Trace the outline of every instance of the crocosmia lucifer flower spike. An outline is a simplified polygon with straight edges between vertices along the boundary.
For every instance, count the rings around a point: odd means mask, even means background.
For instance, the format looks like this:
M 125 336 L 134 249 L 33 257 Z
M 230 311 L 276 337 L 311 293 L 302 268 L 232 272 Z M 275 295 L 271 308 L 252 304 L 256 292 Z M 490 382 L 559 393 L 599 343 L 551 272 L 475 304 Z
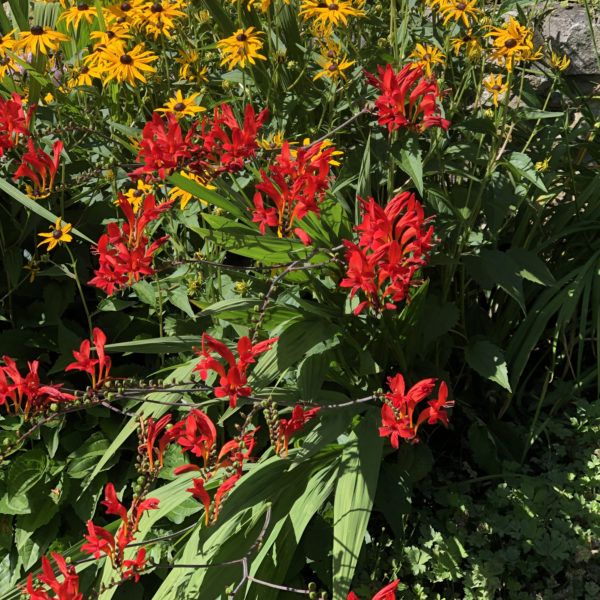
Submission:
M 372 600 L 395 600 L 395 593 L 398 584 L 400 580 L 398 579 L 383 588 L 372 597 Z M 348 595 L 347 600 L 359 600 L 355 593 L 352 590 Z

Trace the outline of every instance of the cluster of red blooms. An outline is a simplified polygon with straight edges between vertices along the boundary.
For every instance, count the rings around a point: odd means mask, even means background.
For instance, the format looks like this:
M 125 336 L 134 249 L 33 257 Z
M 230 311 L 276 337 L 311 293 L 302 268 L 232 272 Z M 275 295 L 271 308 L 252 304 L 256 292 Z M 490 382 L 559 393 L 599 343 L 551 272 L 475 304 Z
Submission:
M 21 162 L 14 175 L 14 180 L 24 177 L 28 178 L 32 181 L 34 186 L 30 193 L 34 197 L 42 197 L 48 194 L 52 188 L 55 176 L 58 169 L 59 158 L 63 148 L 63 144 L 59 139 L 53 143 L 53 157 L 36 147 L 30 135 L 29 128 L 36 105 L 30 107 L 25 115 L 22 98 L 16 93 L 12 93 L 11 99 L 6 100 L 0 97 L 0 157 L 4 156 L 5 151 L 18 145 L 20 136 L 27 137 L 27 151 L 21 158 Z
M 220 468 L 228 469 L 233 472 L 217 488 L 214 498 L 214 506 L 212 522 L 216 521 L 224 497 L 241 477 L 243 462 L 250 459 L 250 455 L 255 444 L 254 435 L 257 429 L 229 442 L 225 443 L 217 454 L 216 449 L 216 429 L 210 418 L 204 413 L 197 409 L 192 409 L 186 419 L 174 425 L 168 433 L 176 432 L 177 442 L 182 448 L 182 452 L 189 451 L 204 461 L 202 466 L 191 464 L 184 465 L 175 469 L 175 475 L 191 472 L 201 472 L 201 477 L 192 479 L 193 487 L 186 490 L 203 503 L 205 510 L 205 524 L 209 524 L 212 503 L 209 495 L 205 488 L 205 483 L 213 477 Z
M 60 390 L 62 384 L 52 385 L 42 385 L 38 373 L 39 361 L 28 362 L 29 371 L 25 376 L 21 375 L 14 360 L 7 356 L 3 356 L 5 366 L 0 366 L 0 405 L 5 405 L 8 412 L 16 414 L 24 414 L 24 419 L 28 418 L 30 414 L 34 414 L 47 408 L 53 403 L 67 402 L 76 399 L 73 395 L 65 393 Z M 12 410 L 10 405 L 12 402 Z
M 146 196 L 142 205 L 136 213 L 125 197 L 119 193 L 119 205 L 127 220 L 120 229 L 117 223 L 112 222 L 107 225 L 107 233 L 102 235 L 99 240 L 95 251 L 99 256 L 99 269 L 94 271 L 95 277 L 87 283 L 104 290 L 108 295 L 112 295 L 115 288 L 119 289 L 140 280 L 140 276 L 153 275 L 155 272 L 151 265 L 154 253 L 164 244 L 169 236 L 164 236 L 154 241 L 148 246 L 149 240 L 144 234 L 145 227 L 152 221 L 158 219 L 163 212 L 171 207 L 173 200 L 157 205 L 154 196 L 150 194 Z
M 76 360 L 65 368 L 65 371 L 76 370 L 86 371 L 91 377 L 92 381 L 92 386 L 94 389 L 102 385 L 108 379 L 108 375 L 111 367 L 111 358 L 107 356 L 104 351 L 104 347 L 106 343 L 106 335 L 98 328 L 93 328 L 93 340 L 98 358 L 90 358 L 91 345 L 89 340 L 82 341 L 79 351 L 74 350 L 73 354 Z
M 267 108 L 256 115 L 252 106 L 246 105 L 243 125 L 239 125 L 229 105 L 223 104 L 214 110 L 213 118 L 204 118 L 202 122 L 195 121 L 185 136 L 174 114 L 166 112 L 166 123 L 156 111 L 153 115 L 153 119 L 144 126 L 137 162 L 145 164 L 131 174 L 136 177 L 144 175 L 150 177 L 156 174 L 162 179 L 179 168 L 184 167 L 189 171 L 198 176 L 206 183 L 225 172 L 234 172 L 242 169 L 244 160 L 253 157 L 258 146 L 257 139 L 258 130 L 267 118 Z
M 113 567 L 120 570 L 124 579 L 135 575 L 135 580 L 139 580 L 139 572 L 145 567 L 145 548 L 140 548 L 135 559 L 129 560 L 124 560 L 124 550 L 134 539 L 141 517 L 146 511 L 158 508 L 159 500 L 152 498 L 143 498 L 136 496 L 129 511 L 119 502 L 113 483 L 108 483 L 105 488 L 105 500 L 101 502 L 106 506 L 106 514 L 120 516 L 122 523 L 115 538 L 112 534 L 102 527 L 94 525 L 92 521 L 87 522 L 88 533 L 85 537 L 87 541 L 82 547 L 82 551 L 93 555 L 98 560 L 103 552 L 110 560 Z
M 441 383 L 438 392 L 438 398 L 428 401 L 428 406 L 420 412 L 416 419 L 414 412 L 417 405 L 431 393 L 437 380 L 433 378 L 423 380 L 417 383 L 406 392 L 404 378 L 399 374 L 394 377 L 388 377 L 388 384 L 391 392 L 384 395 L 386 400 L 382 408 L 382 426 L 380 432 L 380 437 L 390 436 L 392 446 L 397 449 L 399 445 L 399 438 L 418 442 L 417 433 L 419 426 L 425 422 L 432 425 L 441 422 L 446 428 L 448 424 L 448 415 L 444 409 L 452 407 L 455 402 L 447 400 L 448 392 L 445 381 Z
M 246 336 L 239 339 L 237 346 L 238 360 L 225 344 L 216 340 L 207 334 L 203 334 L 201 350 L 194 348 L 195 352 L 203 357 L 193 371 L 199 371 L 201 379 L 207 380 L 209 370 L 215 371 L 220 377 L 220 386 L 215 388 L 215 395 L 220 398 L 228 397 L 231 408 L 236 406 L 238 396 L 245 397 L 250 396 L 252 390 L 247 384 L 247 370 L 250 364 L 254 363 L 256 356 L 271 349 L 273 344 L 278 338 L 269 339 L 255 344 Z M 217 360 L 210 355 L 214 351 L 228 362 L 228 370 Z
M 25 588 L 23 588 L 23 592 L 29 594 L 29 600 L 83 600 L 83 594 L 78 592 L 79 584 L 79 579 L 73 566 L 67 565 L 65 558 L 59 554 L 52 552 L 51 554 L 63 578 L 61 582 L 58 581 L 50 562 L 46 557 L 42 557 L 42 568 L 43 574 L 37 576 L 41 583 L 48 587 L 56 595 L 51 597 L 43 587 L 34 588 L 33 581 L 33 575 L 29 574 L 27 583 Z
M 318 143 L 308 148 L 299 148 L 291 152 L 288 142 L 285 142 L 274 163 L 268 167 L 268 176 L 264 169 L 260 170 L 261 182 L 256 185 L 257 190 L 263 191 L 275 206 L 265 208 L 262 195 L 256 191 L 254 198 L 253 222 L 259 223 L 260 232 L 264 235 L 266 226 L 275 227 L 279 237 L 290 237 L 294 232 L 306 246 L 312 241 L 307 233 L 298 227 L 294 227 L 294 220 L 300 221 L 307 213 L 319 214 L 318 203 L 322 201 L 328 188 L 330 166 L 335 149 L 332 145 L 326 147 L 324 142 Z
M 346 250 L 346 258 L 349 270 L 339 286 L 351 288 L 351 299 L 359 289 L 366 295 L 366 300 L 360 302 L 353 312 L 358 315 L 365 307 L 371 306 L 378 315 L 383 308 L 396 309 L 395 303 L 406 298 L 410 287 L 416 283 L 412 281 L 413 274 L 428 262 L 432 241 L 433 229 L 431 225 L 427 230 L 422 206 L 411 192 L 403 192 L 392 199 L 385 208 L 380 207 L 371 197 L 368 202 L 359 198 L 363 214 L 362 223 L 353 229 L 361 233 L 358 244 L 343 239 Z
M 399 579 L 392 582 L 377 592 L 372 598 L 372 600 L 395 600 L 395 593 L 398 584 L 400 580 Z M 359 600 L 355 593 L 352 590 L 348 595 L 347 600 Z
M 283 418 L 279 420 L 279 427 L 275 451 L 278 455 L 282 447 L 285 457 L 288 453 L 288 446 L 291 435 L 303 429 L 306 422 L 315 417 L 320 408 L 318 407 L 305 411 L 302 406 L 296 405 L 293 410 L 291 418 L 287 419 Z
M 364 71 L 368 83 L 376 87 L 381 93 L 375 102 L 375 106 L 378 110 L 378 124 L 387 126 L 389 131 L 402 128 L 409 128 L 420 133 L 431 127 L 440 127 L 446 131 L 451 123 L 447 120 L 442 118 L 436 100 L 442 95 L 434 78 L 427 78 L 424 73 L 422 67 L 410 62 L 397 73 L 394 72 L 392 66 L 388 63 L 385 69 L 378 65 L 380 79 Z

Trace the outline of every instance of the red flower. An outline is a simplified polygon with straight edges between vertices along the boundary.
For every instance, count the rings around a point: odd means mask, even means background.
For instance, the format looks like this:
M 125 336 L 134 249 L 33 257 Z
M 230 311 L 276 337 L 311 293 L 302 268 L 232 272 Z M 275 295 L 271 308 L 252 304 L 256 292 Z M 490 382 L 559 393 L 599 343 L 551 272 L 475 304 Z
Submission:
M 184 422 L 180 425 L 178 430 L 181 434 L 177 441 L 182 447 L 182 452 L 188 450 L 192 452 L 195 456 L 202 457 L 206 469 L 211 450 L 216 440 L 216 430 L 214 424 L 206 414 L 197 409 L 191 409 L 190 413 Z
M 90 374 L 92 378 L 92 386 L 95 388 L 101 384 L 108 378 L 108 374 L 111 366 L 111 359 L 105 355 L 104 348 L 106 341 L 106 335 L 98 328 L 93 328 L 93 338 L 98 359 L 90 359 L 90 341 L 86 340 L 82 341 L 79 351 L 73 351 L 76 362 L 69 364 L 64 371 L 75 370 L 81 370 Z M 96 374 L 96 366 L 100 366 Z
M 143 570 L 146 564 L 145 555 L 146 553 L 145 548 L 140 548 L 135 559 L 133 560 L 129 559 L 124 561 L 123 564 L 124 569 L 128 567 L 132 567 L 128 570 L 123 570 L 123 578 L 130 578 L 133 574 L 136 584 L 139 580 L 139 572 Z
M 59 140 L 54 142 L 53 147 L 53 156 L 52 158 L 42 150 L 34 146 L 33 140 L 29 137 L 28 142 L 28 152 L 23 155 L 21 164 L 16 171 L 13 179 L 16 180 L 22 177 L 27 177 L 33 181 L 34 185 L 34 195 L 39 196 L 46 195 L 51 191 L 56 173 L 58 168 L 59 158 L 63 148 L 63 143 Z
M 398 584 L 400 580 L 398 579 L 383 588 L 373 596 L 372 600 L 395 600 L 395 593 Z M 358 600 L 358 598 L 352 590 L 348 595 L 347 600 Z
M 288 452 L 288 446 L 289 440 L 292 434 L 303 429 L 306 422 L 315 417 L 317 412 L 319 411 L 319 407 L 304 411 L 303 407 L 299 405 L 296 405 L 293 410 L 292 415 L 290 419 L 280 419 L 279 432 L 276 449 L 276 453 L 279 453 L 280 444 L 283 438 L 284 455 L 287 456 Z
M 437 83 L 433 77 L 427 79 L 421 67 L 412 63 L 407 64 L 400 72 L 394 73 L 392 66 L 388 63 L 385 69 L 378 65 L 380 79 L 365 71 L 367 83 L 377 88 L 381 93 L 375 102 L 375 106 L 378 110 L 378 122 L 382 125 L 387 125 L 389 131 L 401 128 L 410 128 L 420 133 L 433 126 L 439 126 L 446 131 L 451 123 L 445 119 L 441 118 L 436 100 L 441 96 Z
M 195 349 L 196 353 L 204 357 L 192 371 L 199 371 L 201 379 L 206 380 L 208 375 L 207 371 L 212 370 L 218 373 L 220 377 L 220 386 L 215 389 L 215 396 L 220 397 L 229 397 L 230 407 L 236 407 L 238 395 L 244 397 L 251 395 L 251 388 L 246 385 L 247 381 L 246 374 L 247 369 L 257 355 L 271 349 L 273 343 L 279 338 L 273 338 L 253 345 L 246 335 L 239 340 L 237 348 L 239 356 L 237 363 L 233 354 L 223 343 L 216 340 L 207 334 L 203 334 L 201 351 Z M 221 363 L 211 356 L 211 352 L 216 352 L 227 361 L 229 369 L 225 369 Z M 208 344 L 209 350 L 205 349 Z
M 428 424 L 434 424 L 440 421 L 446 427 L 448 427 L 448 415 L 442 408 L 449 408 L 454 406 L 454 401 L 448 401 L 447 398 L 448 391 L 446 383 L 442 382 L 439 389 L 438 398 L 428 402 L 428 408 L 424 409 L 419 416 L 417 426 L 426 420 Z
M 88 535 L 83 535 L 88 542 L 82 545 L 81 551 L 93 554 L 95 559 L 99 559 L 103 551 L 111 560 L 114 565 L 115 545 L 114 536 L 102 527 L 94 525 L 92 521 L 87 521 Z
M 193 488 L 186 489 L 186 491 L 191 493 L 193 497 L 201 501 L 205 508 L 205 524 L 208 525 L 210 516 L 210 507 L 211 503 L 210 498 L 204 487 L 204 480 L 195 478 L 191 481 L 193 481 Z M 180 473 L 185 471 L 179 471 Z
M 100 503 L 106 506 L 106 514 L 110 515 L 112 514 L 117 515 L 122 518 L 123 523 L 127 524 L 128 520 L 127 510 L 125 508 L 119 501 L 116 495 L 116 492 L 113 484 L 109 482 L 105 488 L 105 499 Z
M 74 566 L 67 566 L 65 559 L 62 555 L 52 552 L 51 554 L 58 567 L 60 573 L 63 577 L 63 581 L 59 583 L 50 563 L 46 556 L 42 557 L 42 574 L 37 576 L 39 580 L 56 594 L 53 598 L 55 600 L 82 600 L 83 594 L 78 592 L 79 582 Z M 51 600 L 47 592 L 42 588 L 33 588 L 33 575 L 30 574 L 24 591 L 29 595 L 30 600 Z
M 0 133 L 0 157 L 4 156 L 4 151 L 13 147 L 18 144 L 20 135 L 28 137 L 30 134 L 28 129 L 33 113 L 35 109 L 35 105 L 31 106 L 26 116 L 25 116 L 21 97 L 17 93 L 13 93 L 10 100 L 6 100 L 0 98 Z

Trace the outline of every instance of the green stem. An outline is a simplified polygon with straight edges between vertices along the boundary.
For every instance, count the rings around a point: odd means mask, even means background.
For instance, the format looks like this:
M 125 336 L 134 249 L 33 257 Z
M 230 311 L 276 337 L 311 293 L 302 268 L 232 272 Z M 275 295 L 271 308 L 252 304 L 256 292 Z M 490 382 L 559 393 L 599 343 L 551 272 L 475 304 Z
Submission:
M 71 259 L 71 263 L 75 280 L 81 299 L 85 314 L 87 319 L 90 336 L 90 339 L 93 338 L 93 329 L 91 317 L 83 292 L 77 271 L 77 262 L 74 257 L 68 245 L 67 244 L 66 248 L 69 255 Z

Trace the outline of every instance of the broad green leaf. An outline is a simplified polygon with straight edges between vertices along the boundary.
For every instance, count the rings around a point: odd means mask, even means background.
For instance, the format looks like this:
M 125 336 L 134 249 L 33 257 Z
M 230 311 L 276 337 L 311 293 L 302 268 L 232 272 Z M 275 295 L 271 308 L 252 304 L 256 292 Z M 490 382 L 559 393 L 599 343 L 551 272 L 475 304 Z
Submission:
M 487 340 L 482 340 L 469 345 L 465 353 L 466 362 L 481 375 L 486 378 L 496 382 L 510 392 L 512 392 L 509 382 L 507 365 L 502 351 L 498 346 Z
M 110 441 L 103 436 L 101 432 L 97 432 L 89 439 L 69 455 L 67 472 L 72 479 L 82 479 L 92 471 L 96 465 L 98 460 L 106 451 L 110 445 Z
M 157 291 L 156 287 L 149 282 L 142 279 L 131 286 L 133 290 L 139 299 L 144 303 L 154 308 L 156 305 L 156 299 Z
M 520 267 L 520 275 L 525 279 L 546 286 L 554 285 L 555 280 L 552 274 L 544 262 L 533 251 L 522 248 L 510 248 L 507 252 L 508 256 Z
M 397 151 L 393 153 L 397 163 L 404 172 L 411 178 L 412 182 L 422 197 L 423 193 L 423 172 L 421 152 L 417 139 L 412 136 L 408 136 L 402 143 L 402 147 Z
M 530 156 L 519 152 L 511 152 L 506 158 L 506 162 L 500 163 L 506 165 L 512 172 L 526 179 L 532 183 L 543 192 L 547 192 L 548 191 L 542 179 L 536 170 L 533 162 Z
M 44 475 L 48 467 L 48 459 L 45 451 L 38 447 L 18 456 L 12 463 L 8 472 L 7 479 L 7 490 L 9 497 L 22 496 L 36 484 Z
M 366 415 L 349 437 L 341 457 L 340 473 L 335 491 L 333 517 L 333 561 L 332 565 L 333 581 L 333 600 L 346 600 L 352 581 L 358 558 L 364 539 L 376 491 L 381 459 L 383 440 L 379 435 L 377 413 L 374 411 Z
M 106 344 L 105 349 L 106 353 L 131 353 L 154 354 L 159 354 L 183 352 L 189 352 L 192 346 L 196 346 L 201 345 L 202 340 L 201 336 L 191 335 L 183 335 L 181 336 L 168 336 L 156 338 L 150 338 L 125 342 Z

